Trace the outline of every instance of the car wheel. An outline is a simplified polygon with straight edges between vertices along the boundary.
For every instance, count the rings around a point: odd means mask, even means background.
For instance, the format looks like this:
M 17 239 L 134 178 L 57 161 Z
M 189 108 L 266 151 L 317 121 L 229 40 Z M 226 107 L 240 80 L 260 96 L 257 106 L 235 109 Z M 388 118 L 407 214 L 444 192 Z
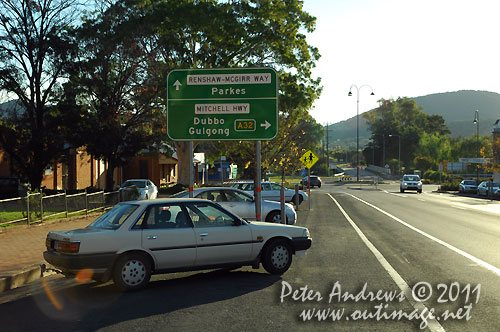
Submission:
M 321 184 L 318 184 L 318 188 L 321 188 Z
M 281 221 L 281 212 L 279 211 L 271 211 L 266 217 L 266 222 L 276 223 L 280 223 Z
M 403 193 L 406 191 L 404 189 L 400 189 L 400 192 Z
M 292 251 L 290 245 L 284 240 L 280 239 L 276 239 L 269 243 L 264 250 L 262 262 L 264 268 L 268 273 L 275 274 L 282 274 L 286 272 L 289 268 L 291 264 L 292 260 Z
M 422 190 L 417 190 L 418 193 L 422 193 Z
M 125 254 L 117 260 L 113 273 L 114 284 L 121 290 L 125 291 L 136 290 L 140 289 L 146 286 L 151 276 L 151 264 L 149 259 L 143 255 L 139 254 Z

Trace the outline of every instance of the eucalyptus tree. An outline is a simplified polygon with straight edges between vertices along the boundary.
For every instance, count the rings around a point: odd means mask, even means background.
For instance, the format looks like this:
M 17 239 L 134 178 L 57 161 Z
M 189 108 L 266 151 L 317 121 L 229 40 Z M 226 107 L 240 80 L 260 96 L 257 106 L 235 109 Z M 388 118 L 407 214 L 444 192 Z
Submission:
M 139 1 L 136 5 L 138 26 L 144 27 L 145 37 L 141 45 L 149 54 L 147 68 L 156 76 L 161 97 L 166 99 L 165 84 L 166 76 L 169 71 L 179 68 L 212 68 L 269 66 L 276 70 L 280 79 L 279 98 L 279 133 L 275 139 L 263 145 L 262 155 L 270 164 L 282 159 L 288 154 L 298 155 L 302 147 L 293 151 L 292 142 L 299 144 L 306 128 L 298 124 L 315 123 L 308 115 L 307 111 L 321 92 L 319 79 L 312 78 L 311 71 L 319 57 L 319 50 L 307 44 L 305 32 L 313 32 L 316 20 L 302 9 L 302 1 L 296 0 L 285 1 L 255 0 L 226 1 L 152 0 L 147 3 Z M 239 154 L 251 163 L 255 162 L 253 142 L 228 142 L 218 145 L 224 154 Z M 173 142 L 176 149 L 179 165 L 178 182 L 188 184 L 188 163 L 187 142 Z
M 0 146 L 11 158 L 16 172 L 31 183 L 32 188 L 39 188 L 43 177 L 44 170 L 67 149 L 65 137 L 68 132 L 66 124 L 72 119 L 73 115 L 68 113 L 63 114 L 55 107 L 62 94 L 61 85 L 67 77 L 67 70 L 75 48 L 68 32 L 78 14 L 78 8 L 74 0 L 1 0 L 0 5 L 0 92 L 10 102 L 5 104 L 0 119 Z

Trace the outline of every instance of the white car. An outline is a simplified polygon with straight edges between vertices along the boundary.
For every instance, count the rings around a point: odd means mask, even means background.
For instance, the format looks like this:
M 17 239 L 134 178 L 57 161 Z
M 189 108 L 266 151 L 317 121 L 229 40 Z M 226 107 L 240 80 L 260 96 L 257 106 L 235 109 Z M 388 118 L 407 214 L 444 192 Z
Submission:
M 67 276 L 75 275 L 81 272 L 100 282 L 104 282 L 112 278 L 116 286 L 122 290 L 136 290 L 146 286 L 152 274 L 219 268 L 235 268 L 248 265 L 257 268 L 262 264 L 265 270 L 272 274 L 284 274 L 292 264 L 292 254 L 301 255 L 313 244 L 307 228 L 288 225 L 260 222 L 250 223 L 235 215 L 213 202 L 199 199 L 161 199 L 139 201 L 123 202 L 118 204 L 91 224 L 85 228 L 68 231 L 52 231 L 47 234 L 44 259 Z
M 255 200 L 252 194 L 238 189 L 225 187 L 208 187 L 204 188 L 198 188 L 193 190 L 193 197 L 198 198 L 205 199 L 216 202 L 233 213 L 247 220 L 256 220 Z M 274 201 L 262 200 L 261 209 L 262 219 L 268 222 L 272 222 L 281 223 L 281 208 L 280 203 Z M 297 216 L 293 205 L 285 202 L 285 211 L 287 218 L 287 224 L 295 224 Z M 189 191 L 184 191 L 171 196 L 175 198 L 189 198 Z
M 402 179 L 401 178 L 400 188 L 400 192 L 403 193 L 407 190 L 415 190 L 419 193 L 422 193 L 422 183 L 419 176 L 417 175 L 404 175 Z
M 124 182 L 120 187 L 120 189 L 126 189 L 124 190 L 132 189 L 133 187 L 137 188 L 138 192 L 138 200 L 151 199 L 156 199 L 158 194 L 158 189 L 156 185 L 150 180 L 146 179 L 131 179 Z
M 262 199 L 267 200 L 276 201 L 280 202 L 280 194 L 281 188 L 284 188 L 285 202 L 295 202 L 295 190 L 289 189 L 278 184 L 274 182 L 261 182 L 261 191 Z M 247 192 L 254 193 L 254 181 L 249 181 L 247 182 L 238 182 L 231 185 L 232 188 L 236 188 Z M 308 196 L 306 193 L 299 189 L 299 204 L 301 204 L 303 200 L 307 200 Z

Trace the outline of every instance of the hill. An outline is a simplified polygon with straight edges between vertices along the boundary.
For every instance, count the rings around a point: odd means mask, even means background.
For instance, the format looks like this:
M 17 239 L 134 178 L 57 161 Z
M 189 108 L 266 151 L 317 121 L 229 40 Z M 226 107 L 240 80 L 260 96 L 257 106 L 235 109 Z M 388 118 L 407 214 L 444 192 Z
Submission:
M 451 136 L 457 136 L 468 137 L 476 134 L 476 125 L 473 123 L 475 110 L 479 110 L 479 135 L 491 135 L 492 127 L 495 121 L 500 118 L 500 94 L 486 91 L 462 90 L 462 91 L 439 93 L 423 96 L 415 97 L 411 97 L 418 105 L 423 107 L 423 112 L 433 115 L 441 115 L 445 120 L 447 125 L 451 132 Z M 329 130 L 329 147 L 333 149 L 336 146 L 353 148 L 356 144 L 356 117 L 327 126 Z M 360 146 L 367 144 L 370 138 L 371 134 L 368 129 L 364 118 L 360 113 L 360 126 L 359 130 L 360 142 Z

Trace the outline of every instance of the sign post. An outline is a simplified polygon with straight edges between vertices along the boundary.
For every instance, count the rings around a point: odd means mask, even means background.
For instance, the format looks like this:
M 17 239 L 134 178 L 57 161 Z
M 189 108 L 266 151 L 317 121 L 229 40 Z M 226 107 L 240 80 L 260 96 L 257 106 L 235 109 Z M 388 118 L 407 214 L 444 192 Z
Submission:
M 224 69 L 184 69 L 174 70 L 169 73 L 167 79 L 167 134 L 174 141 L 202 141 L 231 140 L 256 140 L 257 167 L 257 176 L 256 209 L 257 221 L 261 216 L 261 150 L 261 140 L 269 140 L 274 138 L 278 131 L 278 77 L 273 68 L 226 68 Z M 192 150 L 190 150 L 190 171 L 192 168 Z M 190 178 L 190 191 L 191 197 L 193 184 Z
M 309 197 L 308 202 L 309 200 L 308 207 L 310 211 L 311 200 L 310 189 L 310 169 L 318 160 L 319 158 L 311 151 L 309 150 L 305 153 L 304 153 L 300 160 L 308 170 L 308 195 Z

